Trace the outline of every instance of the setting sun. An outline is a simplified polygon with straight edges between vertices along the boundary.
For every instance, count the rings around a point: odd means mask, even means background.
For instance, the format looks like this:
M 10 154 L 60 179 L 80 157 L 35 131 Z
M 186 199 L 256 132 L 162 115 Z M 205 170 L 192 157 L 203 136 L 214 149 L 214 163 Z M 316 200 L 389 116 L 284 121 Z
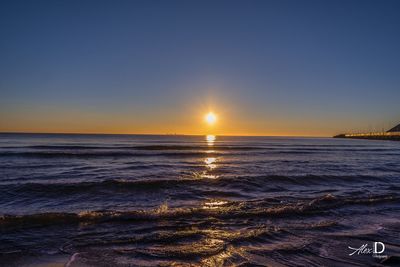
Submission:
M 209 112 L 209 113 L 205 115 L 205 120 L 209 125 L 213 125 L 215 123 L 217 119 L 216 115 L 212 112 Z

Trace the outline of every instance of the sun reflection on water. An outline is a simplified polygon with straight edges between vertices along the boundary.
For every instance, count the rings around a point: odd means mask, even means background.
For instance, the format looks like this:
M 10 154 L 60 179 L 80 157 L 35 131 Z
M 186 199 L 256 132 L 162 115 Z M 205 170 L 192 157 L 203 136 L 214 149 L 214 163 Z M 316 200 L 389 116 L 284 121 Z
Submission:
M 210 148 L 204 151 L 206 154 L 210 154 L 202 161 L 205 163 L 206 170 L 201 172 L 200 178 L 212 179 L 217 179 L 218 175 L 213 174 L 212 171 L 217 168 L 217 158 L 212 155 L 212 154 L 216 152 L 213 148 L 214 143 L 216 139 L 216 135 L 206 135 L 205 138 L 206 142 L 209 147 Z
M 224 205 L 228 203 L 227 201 L 221 200 L 211 200 L 206 202 L 205 202 L 203 206 L 204 209 L 217 209 Z
M 216 179 L 220 177 L 218 175 L 203 173 L 201 176 L 201 178 L 212 179 Z
M 218 160 L 214 157 L 209 157 L 204 160 L 204 161 L 206 165 L 206 167 L 210 170 L 212 170 L 216 168 L 217 166 L 216 161 Z
M 216 141 L 216 136 L 214 135 L 207 135 L 206 138 L 207 144 L 210 146 L 214 145 L 215 139 Z

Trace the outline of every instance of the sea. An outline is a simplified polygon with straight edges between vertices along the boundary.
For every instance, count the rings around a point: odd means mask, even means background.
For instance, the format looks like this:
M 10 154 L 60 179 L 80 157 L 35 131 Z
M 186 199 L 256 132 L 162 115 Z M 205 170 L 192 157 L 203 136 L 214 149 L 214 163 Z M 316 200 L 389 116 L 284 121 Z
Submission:
M 2 133 L 0 137 L 0 266 L 274 266 L 400 266 L 400 142 L 322 138 L 152 135 L 29 134 Z

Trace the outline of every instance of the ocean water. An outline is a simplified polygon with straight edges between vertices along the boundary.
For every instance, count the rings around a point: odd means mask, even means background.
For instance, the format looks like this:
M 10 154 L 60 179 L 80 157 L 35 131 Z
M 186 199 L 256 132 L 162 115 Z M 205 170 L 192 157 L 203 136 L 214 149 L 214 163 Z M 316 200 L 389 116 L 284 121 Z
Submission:
M 395 266 L 399 266 L 400 240 L 400 142 L 335 139 L 327 138 L 241 137 L 216 137 L 214 141 L 203 136 L 82 135 L 0 134 L 0 266 L 183 266 Z M 374 242 L 383 242 L 385 251 L 374 256 L 366 250 L 351 255 L 352 249 L 367 244 L 367 248 L 373 248 Z

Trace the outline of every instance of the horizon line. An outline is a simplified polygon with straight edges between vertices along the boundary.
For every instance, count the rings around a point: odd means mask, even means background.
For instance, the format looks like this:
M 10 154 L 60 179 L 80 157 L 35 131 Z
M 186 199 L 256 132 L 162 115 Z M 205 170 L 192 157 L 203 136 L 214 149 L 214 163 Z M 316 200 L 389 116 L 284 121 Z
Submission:
M 217 136 L 238 137 L 290 137 L 313 138 L 331 138 L 334 136 L 310 135 L 253 135 L 249 134 L 245 135 L 229 134 L 186 134 L 172 133 L 174 134 L 166 133 L 162 134 L 152 133 L 103 133 L 99 132 L 93 133 L 71 132 L 35 132 L 13 131 L 0 131 L 0 134 L 43 134 L 66 135 L 121 135 L 134 135 L 141 136 L 139 135 L 146 136 L 202 136 L 213 135 Z

